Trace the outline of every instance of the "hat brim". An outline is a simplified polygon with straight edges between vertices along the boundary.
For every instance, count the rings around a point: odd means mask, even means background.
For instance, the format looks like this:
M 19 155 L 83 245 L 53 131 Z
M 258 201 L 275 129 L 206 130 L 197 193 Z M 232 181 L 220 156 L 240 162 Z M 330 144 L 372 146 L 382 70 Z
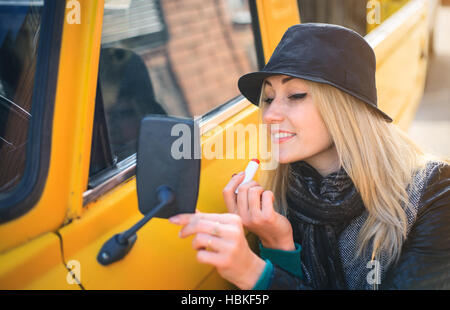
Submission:
M 247 98 L 250 102 L 258 106 L 263 82 L 267 78 L 276 75 L 284 75 L 311 81 L 321 83 L 327 84 L 335 87 L 357 98 L 366 103 L 376 111 L 382 115 L 386 121 L 391 122 L 394 120 L 376 106 L 369 100 L 359 95 L 348 89 L 342 87 L 334 83 L 321 78 L 309 75 L 301 75 L 288 73 L 284 72 L 268 71 L 260 71 L 258 72 L 254 72 L 243 75 L 238 81 L 238 87 L 243 96 Z

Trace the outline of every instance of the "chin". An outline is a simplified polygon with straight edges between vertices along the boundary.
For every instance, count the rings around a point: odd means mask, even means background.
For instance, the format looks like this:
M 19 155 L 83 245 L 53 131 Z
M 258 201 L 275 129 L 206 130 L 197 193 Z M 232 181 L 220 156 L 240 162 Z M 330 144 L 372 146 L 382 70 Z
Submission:
M 303 160 L 307 158 L 307 156 L 300 156 L 292 154 L 288 154 L 281 152 L 280 153 L 277 159 L 280 164 L 287 164 Z

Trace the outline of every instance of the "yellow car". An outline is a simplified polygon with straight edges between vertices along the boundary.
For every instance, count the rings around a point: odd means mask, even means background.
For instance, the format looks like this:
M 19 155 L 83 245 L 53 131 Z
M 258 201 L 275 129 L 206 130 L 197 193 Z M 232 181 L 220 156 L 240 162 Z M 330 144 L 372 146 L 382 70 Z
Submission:
M 163 218 L 154 218 L 139 230 L 133 246 L 121 259 L 109 264 L 100 264 L 98 257 L 104 244 L 113 236 L 130 228 L 144 217 L 139 210 L 136 177 L 136 156 L 139 125 L 144 115 L 157 114 L 195 119 L 199 127 L 202 149 L 211 151 L 209 156 L 202 157 L 196 207 L 203 212 L 227 212 L 221 192 L 234 172 L 242 171 L 252 156 L 249 152 L 250 134 L 237 136 L 232 145 L 237 152 L 228 156 L 223 138 L 238 126 L 257 125 L 259 109 L 239 95 L 236 82 L 239 76 L 262 67 L 289 26 L 308 21 L 338 23 L 356 30 L 366 37 L 377 54 L 377 81 L 379 106 L 405 130 L 411 121 L 423 92 L 428 54 L 430 3 L 425 0 L 395 1 L 361 1 L 361 7 L 335 6 L 333 1 L 282 0 L 66 0 L 0 1 L 0 216 L 0 289 L 225 289 L 234 287 L 219 276 L 213 267 L 198 263 L 190 239 L 179 239 L 177 227 Z M 320 3 L 337 14 L 322 14 Z M 383 8 L 390 3 L 397 5 L 384 13 Z M 248 235 L 250 243 L 254 245 L 254 236 Z

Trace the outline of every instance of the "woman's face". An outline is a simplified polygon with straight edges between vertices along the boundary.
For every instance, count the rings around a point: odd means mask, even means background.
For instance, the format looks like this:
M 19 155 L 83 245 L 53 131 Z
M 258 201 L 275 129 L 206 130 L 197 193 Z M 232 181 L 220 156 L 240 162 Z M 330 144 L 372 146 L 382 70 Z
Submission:
M 323 176 L 338 169 L 338 159 L 336 150 L 329 133 L 315 105 L 307 85 L 303 80 L 283 75 L 269 76 L 265 81 L 264 89 L 267 106 L 263 112 L 263 122 L 269 125 L 271 132 L 272 142 L 278 144 L 279 152 L 278 161 L 283 164 L 303 160 L 307 162 L 318 170 Z

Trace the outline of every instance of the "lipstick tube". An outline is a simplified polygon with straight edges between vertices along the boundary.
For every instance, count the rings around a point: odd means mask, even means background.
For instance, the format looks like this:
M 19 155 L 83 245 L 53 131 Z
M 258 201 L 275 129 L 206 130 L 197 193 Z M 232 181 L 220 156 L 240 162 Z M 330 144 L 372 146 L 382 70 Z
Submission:
M 249 182 L 252 180 L 256 173 L 260 163 L 258 159 L 252 159 L 247 166 L 245 170 L 245 175 L 244 179 L 235 190 L 235 194 L 238 194 L 238 190 L 240 186 Z

